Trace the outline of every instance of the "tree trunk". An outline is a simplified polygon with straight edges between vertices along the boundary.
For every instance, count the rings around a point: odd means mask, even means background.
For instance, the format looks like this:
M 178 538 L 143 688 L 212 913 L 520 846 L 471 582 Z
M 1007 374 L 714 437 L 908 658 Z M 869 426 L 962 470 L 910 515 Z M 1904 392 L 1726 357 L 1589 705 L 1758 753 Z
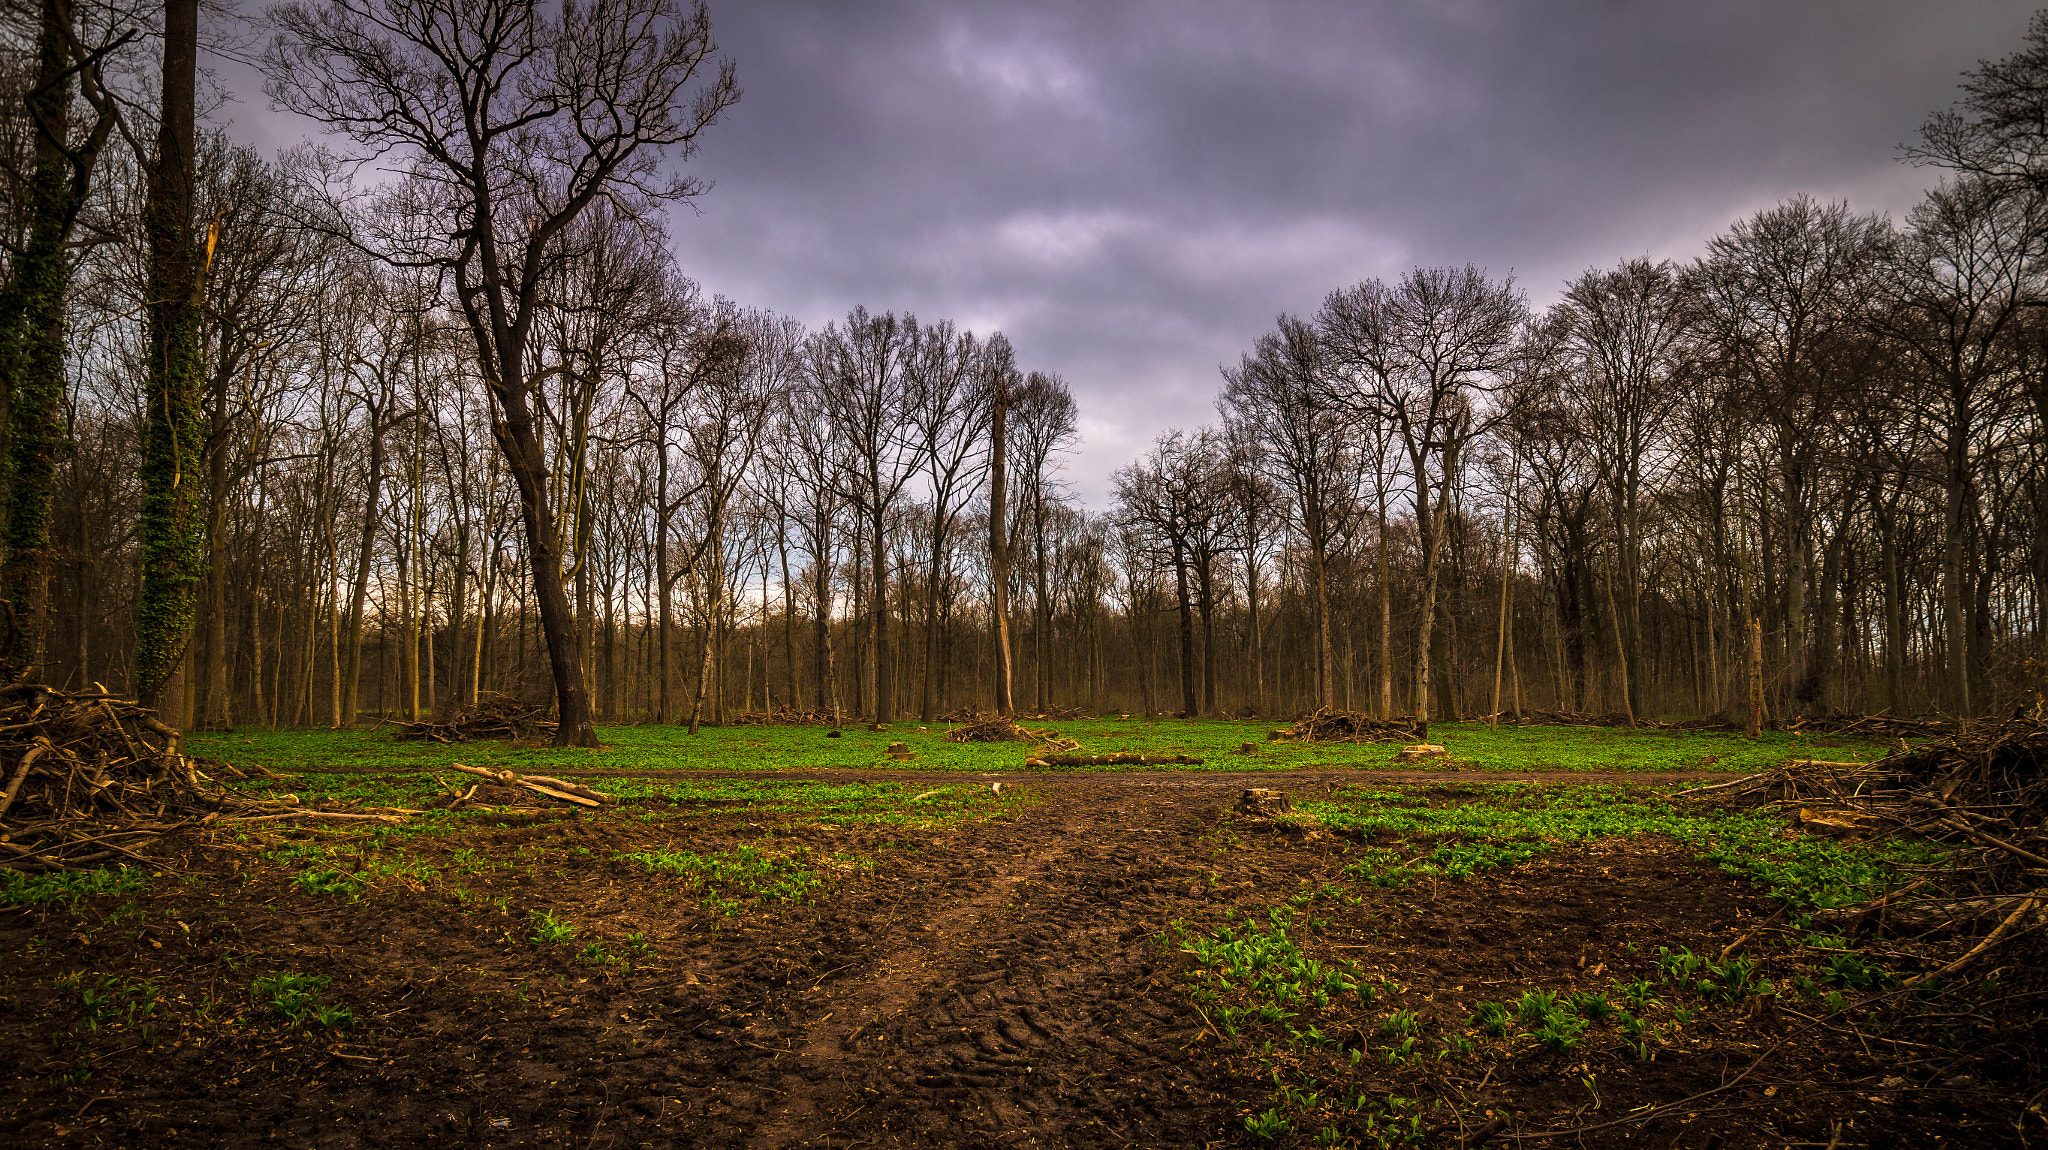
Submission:
M 989 516 L 989 544 L 991 568 L 991 609 L 996 651 L 996 707 L 998 715 L 1009 716 L 1014 713 L 1013 659 L 1009 620 L 1008 588 L 1010 565 L 1007 528 L 1007 456 L 1006 423 L 1010 399 L 1007 378 L 998 380 L 993 405 L 991 439 L 991 464 Z
M 366 478 L 366 493 L 356 566 L 345 633 L 345 651 L 336 728 L 354 726 L 357 717 L 361 667 L 362 622 L 373 558 L 378 506 L 385 460 L 385 434 L 396 420 L 387 420 L 380 408 L 371 407 L 370 454 Z
M 142 584 L 136 614 L 137 643 L 134 686 L 139 700 L 153 707 L 183 661 L 190 632 L 194 593 L 204 566 L 204 543 L 195 481 L 203 446 L 200 388 L 203 267 L 192 236 L 198 0 L 166 0 L 158 138 L 147 186 L 144 223 L 150 254 L 145 312 L 148 387 L 141 467 Z

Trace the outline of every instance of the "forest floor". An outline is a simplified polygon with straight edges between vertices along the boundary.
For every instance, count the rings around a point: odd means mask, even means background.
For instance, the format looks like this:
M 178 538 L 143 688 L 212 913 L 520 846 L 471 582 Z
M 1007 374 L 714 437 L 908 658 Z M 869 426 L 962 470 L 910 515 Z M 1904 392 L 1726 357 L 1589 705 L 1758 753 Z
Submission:
M 267 824 L 185 835 L 166 875 L 113 871 L 14 882 L 0 896 L 0 1146 L 1451 1146 L 1489 1129 L 1496 1145 L 1853 1147 L 2017 1144 L 1993 1083 L 1956 1073 L 1939 1045 L 1888 1037 L 1867 1008 L 1888 981 L 1845 940 L 1801 930 L 1798 909 L 1862 898 L 1939 857 L 1932 846 L 1808 837 L 1770 816 L 1669 800 L 1734 754 L 1717 736 L 1663 736 L 1692 749 L 1607 756 L 1569 749 L 1588 732 L 1558 731 L 1567 755 L 1527 754 L 1520 771 L 1245 770 L 1270 752 L 1231 757 L 1228 771 L 1017 773 L 1018 746 L 979 746 L 986 774 L 859 771 L 821 754 L 812 775 L 654 771 L 651 752 L 622 765 L 590 755 L 581 774 L 626 801 L 602 811 L 433 811 L 392 826 Z M 205 754 L 255 747 L 301 801 L 420 807 L 438 790 L 428 762 L 398 767 L 383 735 L 216 736 Z M 559 752 L 463 747 L 452 758 L 524 770 Z M 1235 809 L 1246 785 L 1287 791 L 1297 809 L 1273 819 Z M 1389 747 L 1365 747 L 1357 762 L 1383 766 Z M 1465 759 L 1466 732 L 1434 732 Z

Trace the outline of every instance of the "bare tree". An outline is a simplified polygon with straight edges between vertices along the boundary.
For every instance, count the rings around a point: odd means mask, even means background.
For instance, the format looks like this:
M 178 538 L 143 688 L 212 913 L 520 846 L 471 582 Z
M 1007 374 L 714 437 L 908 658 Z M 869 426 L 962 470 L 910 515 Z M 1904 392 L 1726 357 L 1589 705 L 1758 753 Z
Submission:
M 559 745 L 596 746 L 577 627 L 563 582 L 563 547 L 549 490 L 549 460 L 533 413 L 534 365 L 530 346 L 543 283 L 564 251 L 568 226 L 601 199 L 627 217 L 700 194 L 703 185 L 686 178 L 664 178 L 659 166 L 664 152 L 690 153 L 699 134 L 739 97 L 729 62 L 689 96 L 715 51 L 704 5 L 679 10 L 673 0 L 602 0 L 548 14 L 536 0 L 335 0 L 325 4 L 290 2 L 269 9 L 277 34 L 264 58 L 266 90 L 277 103 L 348 137 L 365 157 L 403 165 L 413 178 L 388 194 L 404 197 L 413 209 L 388 226 L 360 228 L 359 241 L 393 262 L 448 269 L 499 416 L 493 428 L 519 493 L 535 592 L 557 697 Z
M 1219 403 L 1228 421 L 1243 428 L 1243 436 L 1260 444 L 1264 469 L 1287 495 L 1286 506 L 1294 529 L 1307 548 L 1315 621 L 1318 693 L 1322 706 L 1335 706 L 1336 664 L 1328 563 L 1355 511 L 1360 457 L 1346 414 L 1331 395 L 1322 347 L 1313 327 L 1295 317 L 1282 315 L 1274 332 L 1263 335 L 1236 368 L 1225 369 L 1225 388 Z
M 986 474 L 987 442 L 984 433 L 990 399 L 983 362 L 984 349 L 971 333 L 956 332 L 949 321 L 921 328 L 908 351 L 905 367 L 910 393 L 908 416 L 917 435 L 930 501 L 930 515 L 924 673 L 920 702 L 920 718 L 927 722 L 935 721 L 940 690 L 941 614 L 938 607 L 951 556 L 951 536 L 964 506 L 976 494 Z
M 1415 716 L 1428 719 L 1444 537 L 1441 494 L 1458 475 L 1460 452 L 1486 427 L 1477 407 L 1480 393 L 1492 389 L 1513 358 L 1516 334 L 1525 314 L 1521 296 L 1510 280 L 1496 283 L 1470 265 L 1462 268 L 1416 269 L 1391 289 L 1377 279 L 1331 293 L 1317 317 L 1317 327 L 1331 358 L 1333 397 L 1356 412 L 1392 426 L 1406 452 L 1413 484 L 1415 521 L 1421 534 L 1423 591 L 1416 659 Z

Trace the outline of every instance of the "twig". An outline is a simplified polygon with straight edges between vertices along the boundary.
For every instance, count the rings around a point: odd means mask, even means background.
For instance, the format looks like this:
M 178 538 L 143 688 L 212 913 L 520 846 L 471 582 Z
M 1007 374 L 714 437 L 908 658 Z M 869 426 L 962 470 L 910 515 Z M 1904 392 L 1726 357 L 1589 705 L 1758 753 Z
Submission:
M 1938 970 L 1919 975 L 1905 981 L 1902 985 L 1908 987 L 1916 985 L 1935 977 L 1945 977 L 1959 970 L 1997 943 L 2021 916 L 2039 905 L 2039 899 L 2027 898 L 1984 939 L 1966 954 Z

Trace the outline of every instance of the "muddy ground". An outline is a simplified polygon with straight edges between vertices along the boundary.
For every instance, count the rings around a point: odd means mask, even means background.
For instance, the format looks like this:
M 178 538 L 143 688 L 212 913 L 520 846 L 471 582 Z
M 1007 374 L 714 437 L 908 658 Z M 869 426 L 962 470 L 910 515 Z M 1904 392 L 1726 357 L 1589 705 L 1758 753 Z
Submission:
M 1332 882 L 1361 844 L 1232 816 L 1232 804 L 1246 783 L 1309 795 L 1357 775 L 1152 774 L 1026 779 L 1027 802 L 1000 817 L 935 831 L 827 828 L 746 808 L 652 823 L 627 810 L 520 818 L 408 844 L 463 875 L 467 897 L 385 882 L 353 899 L 303 890 L 247 847 L 189 839 L 178 879 L 131 897 L 0 912 L 0 1143 L 9 1146 L 420 1147 L 1247 1146 L 1246 1119 L 1273 1104 L 1272 1064 L 1253 1043 L 1226 1041 L 1194 1005 L 1176 923 L 1207 930 L 1233 911 L 1262 915 L 1298 892 Z M 1437 1103 L 1389 1144 L 1460 1145 L 1485 1128 L 1499 1145 L 1711 1147 L 1992 1145 L 2008 1137 L 1977 1118 L 1976 1085 L 1897 1043 L 1791 1013 L 1710 1012 L 1646 1063 L 1603 1051 L 1358 1065 L 1347 1091 Z M 1370 887 L 1317 907 L 1302 950 L 1396 981 L 1387 1006 L 1412 1009 L 1432 1036 L 1456 1033 L 1476 1002 L 1651 972 L 1659 945 L 1715 954 L 1773 913 L 1760 895 L 1668 839 L 1636 838 L 1570 848 L 1465 881 Z M 833 876 L 811 903 L 765 903 L 728 916 L 614 856 L 641 849 L 723 849 L 761 839 L 874 861 Z M 321 1001 L 348 1009 L 351 1026 L 294 1025 L 249 1004 L 251 979 L 281 969 L 331 978 Z M 543 908 L 580 928 L 573 944 L 531 942 L 529 914 Z M 111 1004 L 84 1001 L 78 971 L 117 976 Z M 457 858 L 518 862 L 461 873 Z M 577 957 L 594 940 L 620 962 Z M 1376 773 L 1369 782 L 1457 783 Z M 1693 1099 L 1643 1118 L 1630 1110 Z

